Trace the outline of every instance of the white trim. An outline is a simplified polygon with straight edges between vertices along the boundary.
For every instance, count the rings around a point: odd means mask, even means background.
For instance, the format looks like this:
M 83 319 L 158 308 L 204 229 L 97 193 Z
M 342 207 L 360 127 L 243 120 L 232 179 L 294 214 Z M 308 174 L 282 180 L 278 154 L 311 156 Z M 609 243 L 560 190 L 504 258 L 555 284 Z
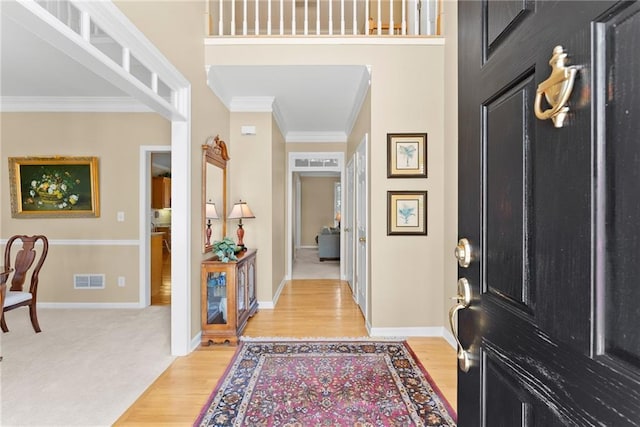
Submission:
M 274 309 L 281 294 L 283 289 L 287 282 L 287 278 L 284 278 L 280 283 L 277 289 L 272 301 L 258 301 L 258 308 L 261 309 Z
M 190 351 L 193 351 L 200 347 L 202 343 L 201 341 L 202 337 L 202 331 L 199 331 L 192 339 L 190 345 Z
M 392 37 L 352 36 L 333 37 L 313 36 L 304 37 L 300 36 L 294 37 L 268 37 L 262 36 L 260 37 L 208 37 L 204 39 L 205 46 L 210 45 L 214 46 L 239 45 L 435 45 L 433 46 L 445 45 L 445 38 L 440 36 L 414 36 Z
M 152 146 L 145 145 L 139 147 L 139 226 L 139 238 L 141 243 L 139 249 L 139 304 L 144 307 L 151 305 L 150 294 L 150 271 L 151 267 L 150 264 L 151 216 L 151 156 L 152 152 L 171 152 L 171 146 L 164 145 Z
M 272 112 L 275 97 L 271 96 L 233 96 L 229 103 L 229 108 L 230 112 Z
M 140 240 L 94 240 L 72 239 L 49 239 L 48 242 L 49 246 L 136 246 L 140 245 Z M 6 244 L 9 239 L 0 239 L 0 244 Z
M 22 0 L 2 3 L 2 12 L 40 38 L 55 46 L 62 52 L 99 76 L 168 119 L 185 119 L 184 110 L 178 109 L 154 92 L 106 55 L 34 1 Z M 112 2 L 86 2 L 70 0 L 79 10 L 89 13 L 94 21 L 112 28 L 110 32 L 104 31 L 115 40 L 122 37 L 120 33 L 130 32 L 140 46 L 136 51 L 139 57 L 153 63 L 150 58 L 154 56 L 163 57 L 160 53 Z M 169 71 L 175 81 L 180 81 L 183 86 L 189 82 L 174 68 Z M 143 49 L 154 49 L 154 54 L 145 54 Z
M 344 132 L 310 132 L 292 131 L 286 133 L 285 137 L 286 143 L 348 143 L 348 135 Z
M 379 327 L 371 328 L 368 326 L 367 328 L 369 335 L 373 337 L 377 336 L 388 337 L 395 336 L 418 337 L 444 337 L 444 328 L 440 326 L 428 327 Z
M 371 84 L 371 73 L 372 69 L 371 65 L 366 65 L 366 71 L 363 72 L 363 77 L 360 81 L 360 84 L 358 88 L 355 96 L 355 100 L 352 111 L 351 111 L 347 120 L 346 133 L 348 136 L 352 131 L 368 92 Z
M 7 112 L 132 112 L 141 113 L 154 112 L 149 107 L 131 98 L 123 97 L 73 97 L 51 96 L 3 96 L 0 106 L 0 111 Z
M 453 335 L 449 329 L 445 327 L 443 327 L 443 337 L 449 344 L 453 349 L 457 351 L 457 343 L 454 336 Z
M 287 164 L 287 222 L 288 226 L 286 230 L 286 264 L 285 270 L 287 279 L 292 278 L 293 259 L 294 253 L 293 228 L 296 224 L 293 223 L 294 215 L 297 215 L 297 211 L 293 205 L 293 190 L 297 191 L 297 186 L 294 190 L 293 176 L 294 172 L 335 172 L 340 173 L 341 183 L 344 181 L 344 152 L 289 152 Z M 337 166 L 333 167 L 303 167 L 295 166 L 296 159 L 317 159 L 319 158 L 335 158 L 337 161 Z M 341 254 L 343 245 L 341 241 Z M 298 195 L 297 199 L 299 203 L 300 198 Z M 342 265 L 339 270 L 342 271 Z
M 171 278 L 172 282 L 171 309 L 171 337 L 172 355 L 179 356 L 188 354 L 191 350 L 191 316 L 193 308 L 191 295 L 192 287 L 192 271 L 195 265 L 191 257 L 192 215 L 192 196 L 191 175 L 192 168 L 191 157 L 191 123 L 190 119 L 186 121 L 172 121 L 171 131 L 172 149 L 171 157 L 172 161 L 172 249 L 171 253 L 172 265 Z M 187 107 L 187 117 L 191 117 L 190 108 L 190 88 L 185 88 L 181 98 Z
M 91 303 L 87 302 L 77 303 L 65 302 L 61 303 L 53 302 L 37 302 L 37 308 L 50 309 L 139 309 L 144 307 L 137 303 Z
M 146 37 L 121 11 L 117 6 L 110 1 L 97 1 L 71 0 L 79 10 L 87 11 L 91 16 L 92 21 L 98 25 L 101 29 L 122 46 L 127 47 L 137 59 L 151 71 L 156 73 L 163 82 L 174 91 L 191 84 L 170 61 Z

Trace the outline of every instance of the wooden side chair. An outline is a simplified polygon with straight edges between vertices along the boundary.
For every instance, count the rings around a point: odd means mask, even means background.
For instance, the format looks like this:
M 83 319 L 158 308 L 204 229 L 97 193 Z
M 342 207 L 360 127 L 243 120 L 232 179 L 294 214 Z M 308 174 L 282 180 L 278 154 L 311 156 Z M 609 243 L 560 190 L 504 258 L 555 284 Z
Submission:
M 19 307 L 28 306 L 32 325 L 36 333 L 41 332 L 37 317 L 36 308 L 38 280 L 38 276 L 48 252 L 48 239 L 42 235 L 27 236 L 23 235 L 15 235 L 8 240 L 5 248 L 4 261 L 4 266 L 6 270 L 13 268 L 13 274 L 8 282 L 8 289 L 2 289 L 5 293 L 3 297 L 3 308 L 0 314 L 0 326 L 3 332 L 9 332 L 5 321 L 4 312 L 12 310 Z M 23 245 L 15 254 L 15 260 L 12 264 L 12 251 L 16 250 L 19 243 Z M 30 277 L 28 291 L 23 289 L 28 276 Z M 36 244 L 39 240 L 42 244 L 42 248 L 36 248 Z

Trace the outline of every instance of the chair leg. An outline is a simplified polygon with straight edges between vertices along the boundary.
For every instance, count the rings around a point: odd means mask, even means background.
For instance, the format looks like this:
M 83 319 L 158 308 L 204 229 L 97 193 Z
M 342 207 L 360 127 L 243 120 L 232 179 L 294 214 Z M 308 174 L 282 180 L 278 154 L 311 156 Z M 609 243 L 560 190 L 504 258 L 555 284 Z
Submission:
M 0 318 L 0 326 L 3 332 L 5 332 L 5 333 L 9 331 L 5 321 L 4 314 L 5 313 L 1 313 Z
M 37 333 L 41 332 L 37 317 L 35 301 L 33 303 L 29 305 L 29 309 L 31 322 L 34 330 Z

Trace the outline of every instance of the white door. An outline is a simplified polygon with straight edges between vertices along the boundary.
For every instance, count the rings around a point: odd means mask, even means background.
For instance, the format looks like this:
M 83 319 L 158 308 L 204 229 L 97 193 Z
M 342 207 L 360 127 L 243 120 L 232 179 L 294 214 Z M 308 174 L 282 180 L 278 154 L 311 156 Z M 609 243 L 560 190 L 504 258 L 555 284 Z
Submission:
M 367 231 L 368 227 L 368 184 L 367 171 L 368 149 L 368 134 L 365 137 L 356 150 L 356 229 L 356 296 L 357 302 L 366 320 L 367 320 L 368 268 L 368 235 Z
M 346 167 L 345 186 L 344 184 L 345 205 L 343 210 L 344 214 L 344 218 L 342 222 L 342 231 L 344 235 L 345 251 L 345 258 L 344 262 L 345 274 L 345 279 L 349 284 L 354 295 L 356 294 L 354 286 L 354 265 L 355 261 L 354 257 L 355 237 L 353 230 L 355 207 L 355 172 L 354 157 L 348 163 Z

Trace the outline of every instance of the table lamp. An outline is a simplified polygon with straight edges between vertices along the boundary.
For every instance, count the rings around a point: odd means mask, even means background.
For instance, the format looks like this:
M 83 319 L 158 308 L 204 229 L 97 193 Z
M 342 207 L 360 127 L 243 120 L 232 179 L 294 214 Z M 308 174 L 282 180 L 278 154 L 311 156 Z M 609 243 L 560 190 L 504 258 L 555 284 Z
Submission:
M 205 215 L 207 219 L 206 238 L 206 246 L 212 245 L 210 241 L 212 232 L 211 227 L 211 219 L 219 219 L 215 205 L 215 203 L 207 202 L 205 206 Z
M 240 250 L 246 251 L 246 248 L 243 242 L 244 232 L 242 221 L 243 218 L 255 218 L 255 216 L 250 209 L 246 203 L 241 200 L 237 203 L 235 203 L 228 217 L 230 219 L 239 219 L 239 221 L 237 233 L 238 241 L 237 245 L 242 249 Z

